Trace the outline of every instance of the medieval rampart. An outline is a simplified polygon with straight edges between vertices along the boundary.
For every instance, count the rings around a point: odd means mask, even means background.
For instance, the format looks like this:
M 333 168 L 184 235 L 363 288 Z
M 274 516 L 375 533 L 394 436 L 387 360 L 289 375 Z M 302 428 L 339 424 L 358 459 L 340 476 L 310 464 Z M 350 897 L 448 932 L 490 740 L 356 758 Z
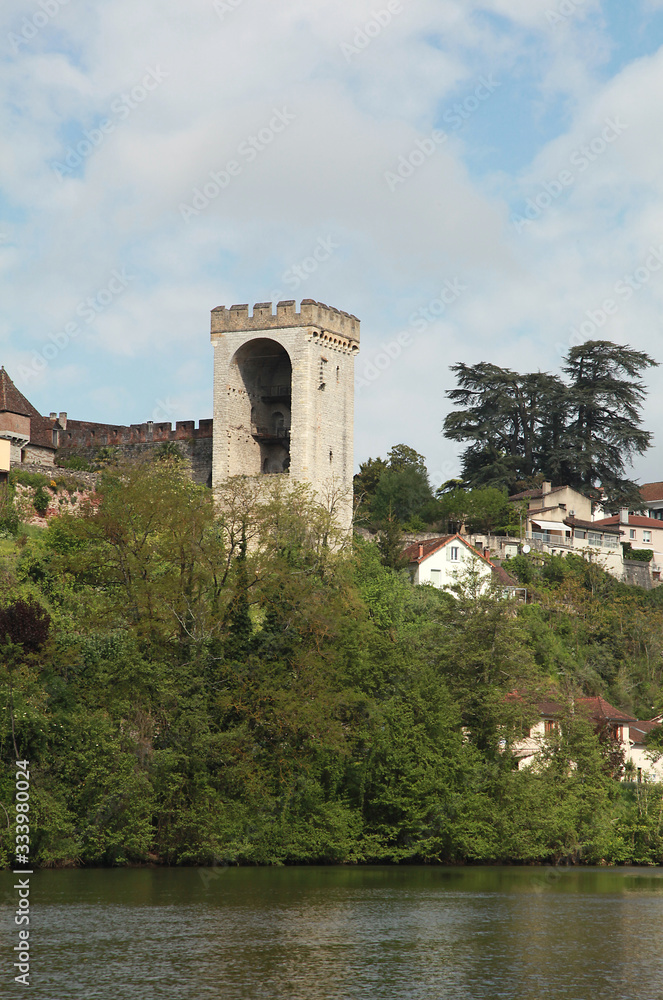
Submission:
M 206 485 L 211 484 L 213 419 L 201 419 L 197 428 L 194 421 L 177 421 L 174 430 L 170 422 L 148 422 L 128 426 L 72 420 L 59 418 L 64 429 L 58 431 L 57 459 L 65 459 L 76 456 L 92 463 L 97 459 L 101 448 L 113 448 L 117 456 L 131 460 L 148 456 L 160 445 L 170 441 L 177 445 L 189 467 L 194 481 Z

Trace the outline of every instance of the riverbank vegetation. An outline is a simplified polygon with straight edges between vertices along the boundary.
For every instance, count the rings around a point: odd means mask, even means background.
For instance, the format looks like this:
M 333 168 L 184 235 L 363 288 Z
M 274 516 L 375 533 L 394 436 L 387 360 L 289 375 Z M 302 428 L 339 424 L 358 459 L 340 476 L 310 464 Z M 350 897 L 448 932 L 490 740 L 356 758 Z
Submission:
M 261 495 L 252 480 L 230 481 L 216 509 L 210 492 L 189 482 L 171 461 L 102 472 L 95 501 L 80 513 L 52 518 L 47 528 L 2 539 L 0 589 L 0 754 L 0 862 L 10 864 L 13 760 L 28 759 L 31 771 L 32 858 L 40 865 L 359 863 L 364 862 L 506 862 L 663 863 L 663 790 L 655 785 L 625 786 L 615 780 L 614 747 L 576 714 L 549 740 L 538 766 L 518 772 L 510 749 L 537 715 L 537 697 L 600 694 L 642 718 L 651 718 L 663 704 L 663 603 L 659 594 L 624 586 L 577 557 L 541 561 L 515 560 L 510 570 L 527 580 L 531 603 L 517 605 L 468 578 L 455 595 L 411 585 L 406 571 L 385 567 L 376 544 L 342 540 L 328 506 L 318 504 L 303 484 L 283 493 L 276 477 Z

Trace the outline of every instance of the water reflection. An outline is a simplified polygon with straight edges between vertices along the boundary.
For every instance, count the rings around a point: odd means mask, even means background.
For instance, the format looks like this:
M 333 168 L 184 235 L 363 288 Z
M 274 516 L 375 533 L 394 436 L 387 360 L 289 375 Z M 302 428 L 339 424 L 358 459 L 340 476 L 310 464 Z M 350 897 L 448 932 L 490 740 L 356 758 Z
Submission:
M 32 997 L 47 1000 L 123 1000 L 127 998 L 294 1000 L 414 1000 L 436 998 L 455 1000 L 595 1000 L 656 1000 L 663 997 L 663 870 L 621 869 L 407 868 L 319 868 L 97 871 L 41 872 L 33 876 L 34 941 Z M 14 938 L 12 875 L 0 875 L 3 934 L 0 996 L 18 995 L 19 986 L 9 989 Z

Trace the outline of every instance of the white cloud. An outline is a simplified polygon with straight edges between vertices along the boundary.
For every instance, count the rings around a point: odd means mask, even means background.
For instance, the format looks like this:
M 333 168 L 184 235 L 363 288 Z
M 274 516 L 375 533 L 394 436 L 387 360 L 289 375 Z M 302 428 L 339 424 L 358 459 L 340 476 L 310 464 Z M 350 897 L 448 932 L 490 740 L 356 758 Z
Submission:
M 305 257 L 318 238 L 332 237 L 340 249 L 289 297 L 313 297 L 361 315 L 366 357 L 436 296 L 444 280 L 460 277 L 471 287 L 442 320 L 431 324 L 406 356 L 357 399 L 357 457 L 386 450 L 396 439 L 409 441 L 438 467 L 452 461 L 456 448 L 441 438 L 449 363 L 485 359 L 514 367 L 554 369 L 560 362 L 558 345 L 662 237 L 663 133 L 659 101 L 663 63 L 660 54 L 637 60 L 606 82 L 603 70 L 612 45 L 590 0 L 558 30 L 545 19 L 550 0 L 424 0 L 404 7 L 351 59 L 342 49 L 385 3 L 320 0 L 244 0 L 221 20 L 210 1 L 114 1 L 63 6 L 52 22 L 0 66 L 0 126 L 9 140 L 0 150 L 4 197 L 0 233 L 11 231 L 11 243 L 0 241 L 5 365 L 19 365 L 76 315 L 79 304 L 105 287 L 114 269 L 127 267 L 136 279 L 33 384 L 38 398 L 84 418 L 80 404 L 118 421 L 129 404 L 133 420 L 148 416 L 164 393 L 174 400 L 173 420 L 210 414 L 208 311 L 216 305 L 262 300 L 281 287 L 288 268 Z M 454 133 L 392 191 L 385 180 L 433 129 L 444 111 L 491 72 L 502 85 L 481 110 L 496 126 L 482 148 L 469 129 Z M 663 278 L 655 276 L 623 304 L 601 333 L 663 353 L 659 330 Z M 574 166 L 573 184 L 518 234 L 510 217 L 569 166 L 569 158 L 618 115 L 629 126 L 586 170 Z M 520 128 L 540 130 L 536 154 L 527 168 L 490 170 L 491 157 L 521 138 L 513 128 L 519 87 L 526 91 L 530 116 Z M 184 222 L 179 207 L 234 158 L 242 169 L 200 214 Z M 115 126 L 64 180 L 52 168 L 106 117 Z M 275 109 L 287 108 L 296 118 L 250 162 L 237 149 L 271 121 Z M 151 366 L 139 399 L 108 381 L 142 364 Z M 18 31 L 27 12 L 23 0 L 8 0 L 4 8 L 8 30 Z M 139 101 L 130 97 L 150 69 L 163 79 Z M 177 387 L 168 377 L 190 362 L 189 378 L 201 386 Z M 111 109 L 125 93 L 134 104 L 124 116 Z M 649 381 L 663 397 L 659 373 Z M 551 113 L 559 132 L 550 140 Z

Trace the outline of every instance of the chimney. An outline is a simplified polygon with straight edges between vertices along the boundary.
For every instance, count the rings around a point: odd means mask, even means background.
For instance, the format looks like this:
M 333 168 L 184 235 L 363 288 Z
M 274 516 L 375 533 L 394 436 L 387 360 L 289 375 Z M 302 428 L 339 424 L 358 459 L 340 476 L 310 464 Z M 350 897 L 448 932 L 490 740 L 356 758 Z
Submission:
M 67 427 L 67 412 L 60 412 L 58 418 L 61 426 L 65 431 Z
M 490 549 L 486 547 L 484 547 L 483 554 L 486 559 L 490 559 Z
M 419 543 L 419 553 L 418 558 L 420 559 L 423 557 L 424 547 L 422 543 Z
M 629 524 L 629 512 L 628 508 L 621 508 L 619 516 L 619 524 Z
M 49 419 L 54 420 L 57 418 L 57 414 L 54 412 L 50 412 L 49 415 Z
M 544 481 L 542 484 L 542 495 L 545 496 L 551 492 L 552 488 L 552 483 L 548 481 Z

